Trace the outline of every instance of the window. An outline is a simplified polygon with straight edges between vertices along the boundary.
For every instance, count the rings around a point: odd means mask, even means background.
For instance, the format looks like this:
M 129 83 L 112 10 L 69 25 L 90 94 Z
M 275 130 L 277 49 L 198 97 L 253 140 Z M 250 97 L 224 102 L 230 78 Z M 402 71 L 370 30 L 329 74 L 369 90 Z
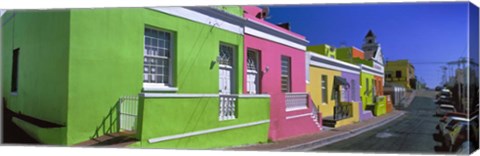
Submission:
M 218 59 L 219 67 L 219 92 L 220 96 L 219 107 L 219 121 L 235 119 L 236 118 L 237 98 L 235 95 L 230 95 L 235 92 L 235 61 L 236 63 L 235 56 L 235 52 L 238 48 L 236 46 L 224 43 L 220 43 L 219 48 L 219 55 Z
M 356 87 L 355 80 L 351 80 L 350 86 L 351 85 L 350 89 L 351 93 L 350 92 L 351 101 L 354 101 L 355 99 L 355 93 Z
M 340 86 L 340 100 L 343 101 L 341 102 L 346 101 L 346 93 L 347 91 L 346 86 Z
M 254 50 L 250 50 L 250 48 L 247 52 L 247 93 L 251 94 L 255 94 L 259 93 L 259 87 L 260 89 L 259 82 L 259 75 L 258 52 Z
M 322 91 L 322 103 L 326 104 L 327 102 L 328 92 L 328 88 L 327 83 L 328 85 L 328 79 L 327 75 L 322 75 L 321 80 L 322 84 L 321 82 L 322 87 L 321 85 Z
M 12 65 L 12 69 L 11 86 L 11 91 L 12 93 L 16 93 L 18 89 L 18 69 L 19 53 L 20 48 L 18 48 L 13 51 Z
M 370 88 L 369 87 L 369 81 L 370 80 L 366 79 L 366 89 L 365 93 L 368 97 L 369 91 Z
M 235 70 L 234 66 L 235 62 L 234 53 L 236 50 L 236 46 L 224 43 L 220 43 L 219 52 L 219 59 L 218 57 L 219 65 L 219 93 L 222 94 L 231 94 L 235 92 Z
M 281 88 L 282 92 L 291 92 L 291 73 L 290 75 L 291 69 L 291 61 L 290 57 L 284 56 L 282 56 L 281 59 Z
M 392 76 L 392 75 L 391 71 L 387 71 L 385 75 L 386 75 L 386 78 L 391 78 Z
M 397 78 L 401 78 L 402 76 L 402 72 L 399 70 L 396 71 L 396 76 Z
M 144 83 L 160 85 L 161 86 L 172 86 L 172 71 L 171 67 L 172 63 L 173 43 L 173 39 L 172 33 L 155 29 L 149 28 L 145 28 L 144 41 L 145 39 L 144 48 Z

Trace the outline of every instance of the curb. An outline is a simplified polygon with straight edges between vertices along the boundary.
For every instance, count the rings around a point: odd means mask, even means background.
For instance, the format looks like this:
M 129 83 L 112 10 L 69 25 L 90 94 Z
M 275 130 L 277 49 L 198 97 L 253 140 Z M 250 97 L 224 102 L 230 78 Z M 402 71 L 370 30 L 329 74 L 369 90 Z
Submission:
M 273 151 L 309 151 L 318 148 L 340 141 L 356 136 L 370 130 L 377 128 L 386 124 L 406 114 L 405 113 L 404 111 L 400 111 L 400 113 L 396 115 L 374 124 L 371 126 L 360 128 L 358 128 L 334 135 L 327 138 L 322 138 L 318 140 L 313 141 L 288 147 L 277 149 Z

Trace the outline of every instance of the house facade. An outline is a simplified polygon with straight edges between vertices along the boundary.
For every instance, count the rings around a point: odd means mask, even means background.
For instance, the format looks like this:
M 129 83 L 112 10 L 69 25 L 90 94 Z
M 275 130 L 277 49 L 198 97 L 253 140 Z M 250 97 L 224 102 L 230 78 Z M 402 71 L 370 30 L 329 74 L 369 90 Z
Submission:
M 246 80 L 244 90 L 244 94 L 268 94 L 271 96 L 270 113 L 270 121 L 269 138 L 274 141 L 291 137 L 314 133 L 321 129 L 321 122 L 317 113 L 311 113 L 316 112 L 309 95 L 306 91 L 305 74 L 305 49 L 308 42 L 304 36 L 291 32 L 288 28 L 284 28 L 265 21 L 262 17 L 266 14 L 262 8 L 251 6 L 244 6 L 246 22 L 244 39 L 245 39 L 244 57 L 245 58 L 244 76 Z
M 362 71 L 362 65 L 367 66 L 372 66 L 373 62 L 370 60 L 365 60 L 363 51 L 355 47 L 343 47 L 341 48 L 337 48 L 337 59 L 347 63 L 352 64 L 358 66 L 359 70 L 358 75 L 356 75 L 357 81 L 353 81 L 358 83 L 359 87 L 358 88 L 358 92 L 354 98 L 358 98 L 359 104 L 359 117 L 361 121 L 369 119 L 374 117 L 371 110 L 366 109 L 366 104 L 373 104 L 373 93 L 369 92 L 372 90 L 372 85 L 370 84 L 371 74 L 367 73 L 364 69 Z M 368 86 L 367 84 L 368 81 Z
M 411 81 L 415 81 L 415 70 L 414 65 L 410 64 L 408 60 L 397 60 L 395 61 L 389 61 L 386 63 L 385 74 L 387 83 L 388 82 L 402 85 L 406 88 L 409 89 L 413 89 L 417 86 L 413 86 L 411 85 Z
M 307 90 L 312 96 L 312 100 L 322 113 L 322 122 L 324 126 L 334 128 L 354 123 L 360 121 L 360 112 L 361 107 L 360 98 L 358 94 L 360 90 L 359 79 L 360 69 L 358 66 L 346 63 L 327 56 L 326 57 L 324 51 L 319 51 L 315 52 L 307 52 L 307 63 L 310 67 L 307 71 L 308 79 L 308 85 Z
M 33 119 L 23 118 L 19 115 L 13 119 L 16 124 L 40 142 L 47 144 L 72 145 L 107 134 L 125 131 L 134 133 L 132 137 L 139 141 L 131 147 L 192 148 L 210 148 L 267 142 L 270 123 L 270 94 L 244 94 L 244 48 L 243 9 L 236 7 L 196 8 L 165 7 L 163 8 L 86 9 L 59 11 L 21 12 L 7 11 L 2 19 L 2 37 L 3 97 L 9 110 Z M 48 124 L 37 124 L 37 120 Z

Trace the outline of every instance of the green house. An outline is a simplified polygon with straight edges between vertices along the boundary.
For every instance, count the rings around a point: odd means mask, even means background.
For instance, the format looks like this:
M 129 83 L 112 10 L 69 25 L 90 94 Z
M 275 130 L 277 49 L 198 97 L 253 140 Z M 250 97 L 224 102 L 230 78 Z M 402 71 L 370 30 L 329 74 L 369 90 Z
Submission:
M 13 122 L 41 143 L 60 145 L 78 145 L 109 134 L 123 136 L 135 141 L 130 147 L 191 148 L 213 148 L 266 142 L 268 136 L 270 100 L 269 95 L 243 95 L 243 35 L 242 20 L 243 10 L 238 7 L 200 7 L 194 8 L 166 7 L 159 8 L 80 9 L 43 11 L 7 11 L 2 17 L 2 86 L 3 98 L 8 109 L 14 112 Z
M 336 48 L 332 46 L 325 44 L 321 44 L 319 45 L 315 45 L 309 46 L 307 47 L 307 51 L 309 51 L 322 55 L 332 58 L 335 58 L 336 60 Z

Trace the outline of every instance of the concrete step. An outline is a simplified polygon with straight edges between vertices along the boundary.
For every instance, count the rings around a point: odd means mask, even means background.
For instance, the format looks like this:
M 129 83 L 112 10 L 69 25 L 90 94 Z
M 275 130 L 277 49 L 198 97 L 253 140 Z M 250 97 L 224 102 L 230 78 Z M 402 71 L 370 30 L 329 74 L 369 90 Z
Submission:
M 122 147 L 126 146 L 137 141 L 139 141 L 134 138 L 135 132 L 126 131 L 122 132 L 109 134 L 106 134 L 97 138 L 93 138 L 89 140 L 79 143 L 73 146 L 105 146 Z

